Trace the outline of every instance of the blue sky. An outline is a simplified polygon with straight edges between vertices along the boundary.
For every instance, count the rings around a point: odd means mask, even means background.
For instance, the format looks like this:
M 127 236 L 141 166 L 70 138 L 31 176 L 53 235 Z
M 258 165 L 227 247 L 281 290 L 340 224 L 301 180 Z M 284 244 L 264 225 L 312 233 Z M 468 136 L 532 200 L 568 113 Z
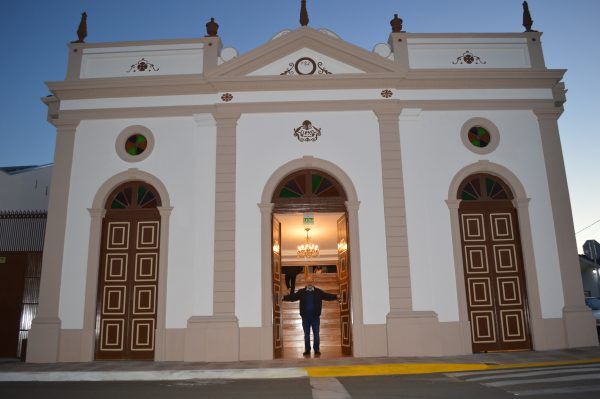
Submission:
M 85 10 L 89 13 L 87 42 L 138 40 L 199 37 L 205 34 L 204 25 L 211 16 L 221 25 L 219 33 L 225 45 L 234 47 L 243 53 L 266 42 L 279 30 L 298 27 L 299 0 L 171 0 L 133 0 L 5 0 L 0 18 L 0 37 L 4 37 L 0 67 L 0 78 L 5 93 L 0 100 L 0 166 L 27 164 L 41 164 L 52 162 L 54 143 L 54 128 L 46 122 L 46 111 L 39 99 L 49 93 L 43 82 L 63 79 L 66 71 L 67 42 L 76 39 L 75 33 L 81 12 Z M 560 121 L 561 135 L 573 209 L 576 232 L 600 218 L 600 137 L 597 120 L 600 88 L 600 0 L 529 0 L 535 29 L 545 32 L 542 39 L 547 67 L 569 69 L 565 79 L 568 101 Z M 521 0 L 370 0 L 308 0 L 310 26 L 328 28 L 340 35 L 343 39 L 369 50 L 377 43 L 386 41 L 390 30 L 389 21 L 395 13 L 399 13 L 408 32 L 521 32 Z M 584 239 L 600 240 L 600 223 L 577 235 L 580 251 Z

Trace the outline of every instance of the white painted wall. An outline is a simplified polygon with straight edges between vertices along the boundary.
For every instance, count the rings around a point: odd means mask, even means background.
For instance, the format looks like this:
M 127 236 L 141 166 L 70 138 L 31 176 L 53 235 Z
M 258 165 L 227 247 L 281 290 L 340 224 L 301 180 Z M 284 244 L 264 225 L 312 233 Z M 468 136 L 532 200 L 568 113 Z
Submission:
M 52 171 L 52 164 L 43 166 L 19 172 L 14 174 L 10 174 L 0 171 L 0 211 L 33 210 L 47 210 L 48 204 L 48 197 Z
M 410 68 L 420 69 L 496 68 L 531 68 L 531 63 L 526 38 L 443 38 L 408 38 L 408 45 L 409 62 Z M 456 60 L 467 51 L 480 58 L 479 62 L 468 64 Z
M 433 310 L 438 313 L 440 321 L 458 321 L 458 306 L 449 210 L 445 202 L 452 179 L 464 167 L 480 160 L 488 160 L 508 168 L 519 178 L 531 200 L 529 208 L 543 318 L 562 317 L 563 298 L 561 280 L 550 199 L 538 125 L 534 114 L 529 111 L 430 111 L 422 113 L 416 121 L 402 121 L 400 125 L 407 217 L 413 303 L 415 310 Z M 474 116 L 490 119 L 500 130 L 500 143 L 495 151 L 487 155 L 478 155 L 467 149 L 461 141 L 460 133 L 463 123 Z
M 261 226 L 260 211 L 257 205 L 261 200 L 262 192 L 268 179 L 281 165 L 304 156 L 312 156 L 330 161 L 345 171 L 353 182 L 361 205 L 359 209 L 359 226 L 364 322 L 368 324 L 383 324 L 389 309 L 387 267 L 378 121 L 371 111 L 355 112 L 314 112 L 267 114 L 245 114 L 239 119 L 237 134 L 236 233 L 236 313 L 241 327 L 260 326 L 261 294 Z M 317 142 L 308 143 L 300 142 L 293 136 L 293 129 L 299 127 L 306 118 L 323 131 Z
M 167 328 L 181 328 L 186 326 L 187 319 L 193 315 L 212 315 L 214 223 L 214 174 L 216 138 L 214 124 L 210 127 L 198 127 L 192 117 L 158 118 L 83 121 L 77 129 L 69 199 L 59 312 L 63 329 L 82 329 L 85 286 L 90 228 L 90 216 L 86 208 L 91 208 L 93 199 L 102 184 L 111 177 L 130 168 L 137 168 L 153 175 L 163 182 L 169 193 L 173 209 L 170 221 L 167 293 Z M 115 151 L 115 141 L 121 130 L 131 125 L 144 125 L 154 133 L 155 145 L 152 155 L 140 162 L 130 163 L 120 160 Z
M 203 72 L 204 43 L 180 43 L 176 44 L 142 45 L 132 46 L 98 47 L 84 48 L 83 52 L 80 78 L 130 77 L 160 75 L 199 74 Z M 131 67 L 143 58 L 155 68 L 149 68 L 143 72 Z

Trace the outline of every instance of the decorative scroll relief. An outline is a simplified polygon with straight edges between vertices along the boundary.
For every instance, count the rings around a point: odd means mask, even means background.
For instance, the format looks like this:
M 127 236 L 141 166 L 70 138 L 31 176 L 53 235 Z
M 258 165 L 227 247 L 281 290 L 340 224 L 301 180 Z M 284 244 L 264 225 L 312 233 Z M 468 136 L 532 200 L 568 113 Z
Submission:
M 145 72 L 158 71 L 159 69 L 153 64 L 144 58 L 139 59 L 136 63 L 132 64 L 129 70 L 127 71 L 128 73 L 133 72 Z
M 295 62 L 290 62 L 287 69 L 283 71 L 280 75 L 304 75 L 323 74 L 327 75 L 332 73 L 327 70 L 323 65 L 323 62 L 317 62 L 309 57 L 301 57 Z
M 294 136 L 301 142 L 305 142 L 316 141 L 321 134 L 321 129 L 314 126 L 312 124 L 309 120 L 305 120 L 300 127 L 294 129 Z
M 467 49 L 461 56 L 457 57 L 455 61 L 452 61 L 452 64 L 483 64 L 487 64 L 487 62 L 482 60 L 481 58 L 475 55 L 469 51 Z

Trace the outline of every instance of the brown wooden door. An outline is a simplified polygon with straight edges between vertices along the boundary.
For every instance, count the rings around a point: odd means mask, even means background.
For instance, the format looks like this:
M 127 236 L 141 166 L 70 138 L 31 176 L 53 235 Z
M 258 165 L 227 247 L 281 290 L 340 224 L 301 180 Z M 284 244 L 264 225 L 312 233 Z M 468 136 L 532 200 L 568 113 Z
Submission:
M 349 258 L 348 229 L 347 216 L 344 215 L 337 220 L 338 252 L 338 271 L 339 275 L 340 297 L 341 298 L 340 309 L 341 346 L 343 355 L 352 355 L 352 328 L 350 296 L 350 269 Z
M 27 253 L 5 252 L 0 252 L 0 358 L 14 358 L 19 357 L 17 353 L 21 314 L 21 308 L 23 295 L 24 281 L 26 266 Z
M 468 311 L 471 324 L 473 351 L 478 352 L 513 350 L 531 350 L 527 304 L 527 296 L 521 251 L 517 214 L 509 202 L 490 202 L 461 204 L 460 210 L 461 238 L 463 252 Z
M 282 288 L 281 247 L 281 224 L 277 218 L 273 215 L 272 222 L 272 278 L 273 310 L 273 340 L 274 358 L 281 358 L 283 355 L 283 334 L 282 311 Z
M 103 223 L 102 243 L 100 261 L 97 313 L 96 340 L 96 359 L 109 360 L 129 359 L 154 360 L 159 265 L 160 227 L 160 215 L 156 208 L 159 204 L 159 200 L 153 188 L 141 182 L 129 182 L 117 189 L 109 199 L 107 213 Z

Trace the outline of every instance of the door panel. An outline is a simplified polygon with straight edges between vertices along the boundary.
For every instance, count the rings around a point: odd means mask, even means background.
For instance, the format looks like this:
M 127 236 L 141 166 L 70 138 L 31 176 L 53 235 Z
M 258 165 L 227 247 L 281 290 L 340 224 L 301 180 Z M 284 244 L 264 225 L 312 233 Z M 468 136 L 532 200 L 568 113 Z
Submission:
M 479 352 L 510 350 L 531 350 L 531 342 L 528 324 L 526 289 L 516 211 L 506 203 L 481 203 L 462 204 L 459 211 L 465 280 L 467 292 L 467 304 L 472 333 L 473 352 Z
M 272 222 L 272 243 L 271 247 L 272 261 L 272 276 L 273 312 L 273 334 L 274 356 L 276 358 L 281 358 L 283 354 L 283 329 L 282 316 L 281 299 L 282 291 L 281 287 L 282 283 L 281 268 L 281 224 L 277 218 L 273 215 Z
M 341 343 L 343 355 L 352 355 L 352 324 L 351 315 L 350 292 L 350 284 L 348 232 L 348 227 L 347 216 L 344 215 L 337 220 L 338 252 L 340 295 L 341 300 L 340 309 Z
M 98 319 L 96 351 L 96 359 L 110 360 L 131 359 L 154 360 L 154 336 L 156 327 L 160 222 L 157 211 L 130 211 L 125 214 L 116 212 L 107 214 L 103 227 L 103 232 L 98 297 Z

